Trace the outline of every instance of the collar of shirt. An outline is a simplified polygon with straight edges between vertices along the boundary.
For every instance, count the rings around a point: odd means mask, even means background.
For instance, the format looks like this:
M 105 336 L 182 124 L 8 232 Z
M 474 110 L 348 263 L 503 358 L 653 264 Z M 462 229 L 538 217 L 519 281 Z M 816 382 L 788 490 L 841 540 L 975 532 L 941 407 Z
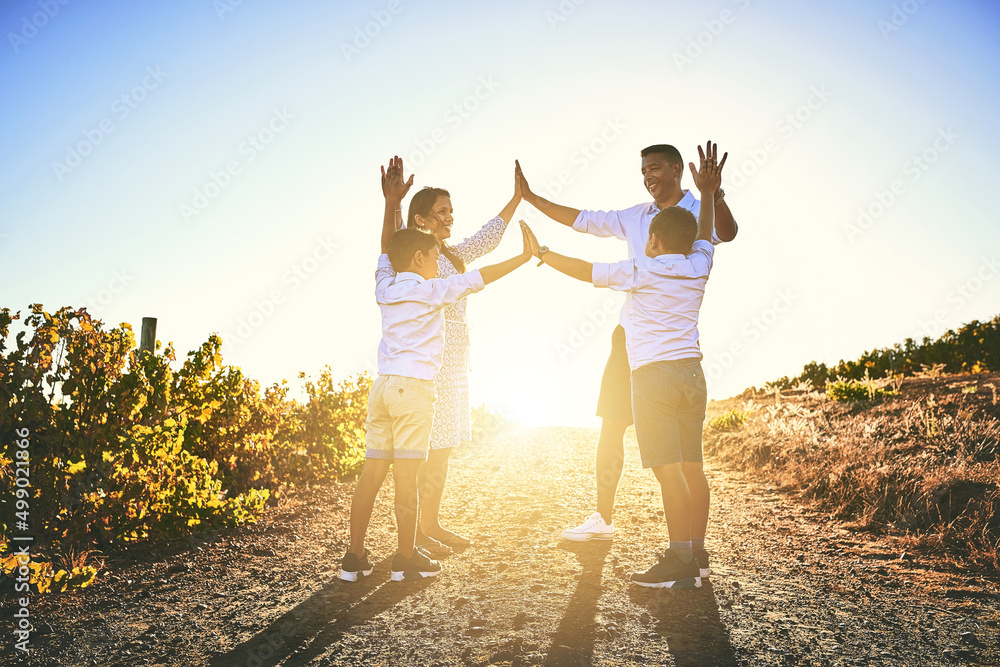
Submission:
M 689 189 L 684 189 L 682 197 L 675 206 L 681 206 L 683 201 L 684 202 L 689 199 L 693 200 L 694 198 Z M 662 210 L 655 201 L 651 203 L 647 212 L 650 215 L 654 215 L 658 213 Z M 688 202 L 688 206 L 683 206 L 683 208 L 690 209 L 690 202 Z
M 686 256 L 682 254 L 678 254 L 665 253 L 651 259 L 665 265 L 667 268 L 671 268 L 674 262 L 686 259 Z
M 416 273 L 412 272 L 399 272 L 396 276 L 395 282 L 397 283 L 409 280 L 414 280 L 418 282 L 424 282 L 425 280 L 423 277 Z

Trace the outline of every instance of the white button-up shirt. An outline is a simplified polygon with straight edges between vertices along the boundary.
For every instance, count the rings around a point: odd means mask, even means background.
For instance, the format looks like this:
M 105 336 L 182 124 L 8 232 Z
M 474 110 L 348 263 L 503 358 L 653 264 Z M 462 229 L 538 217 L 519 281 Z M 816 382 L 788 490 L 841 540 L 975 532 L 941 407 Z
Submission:
M 574 230 L 602 237 L 614 237 L 627 241 L 628 257 L 632 259 L 645 256 L 645 246 L 648 238 L 650 222 L 661 209 L 653 202 L 637 205 L 627 209 L 608 211 L 598 211 L 582 210 L 572 226 Z M 676 206 L 689 210 L 697 220 L 700 210 L 700 201 L 696 199 L 690 190 L 684 190 L 683 196 Z M 722 243 L 713 230 L 712 244 Z
M 474 292 L 484 289 L 484 282 L 478 270 L 441 279 L 427 280 L 415 273 L 407 272 L 395 273 L 387 256 L 383 254 L 379 258 L 376 274 L 376 299 L 382 314 L 382 337 L 378 350 L 378 371 L 380 375 L 394 375 L 427 380 L 433 380 L 441 366 L 443 358 L 445 321 L 444 308 Z
M 606 287 L 627 293 L 620 320 L 626 332 L 626 345 L 631 371 L 653 362 L 702 357 L 697 326 L 706 283 L 712 267 L 714 246 L 705 240 L 695 240 L 690 255 L 666 254 L 650 259 L 644 255 L 617 263 L 594 263 L 592 278 L 595 287 Z

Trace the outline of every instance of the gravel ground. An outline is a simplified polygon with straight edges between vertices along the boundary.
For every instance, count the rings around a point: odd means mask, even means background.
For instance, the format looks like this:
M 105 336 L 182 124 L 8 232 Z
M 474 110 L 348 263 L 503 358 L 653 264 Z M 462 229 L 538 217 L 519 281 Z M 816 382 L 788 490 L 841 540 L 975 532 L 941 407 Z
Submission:
M 138 548 L 107 563 L 109 573 L 85 590 L 32 598 L 31 656 L 13 650 L 10 593 L 5 591 L 3 664 L 120 666 L 409 665 L 1000 665 L 1000 581 L 996 573 L 959 571 L 903 552 L 889 541 L 873 541 L 729 470 L 707 469 L 714 493 L 709 539 L 714 572 L 709 584 L 693 592 L 640 588 L 627 583 L 628 573 L 648 567 L 667 536 L 653 475 L 641 469 L 630 430 L 613 542 L 568 544 L 557 537 L 562 528 L 579 523 L 594 507 L 593 457 L 597 430 L 552 428 L 508 430 L 490 444 L 471 445 L 456 454 L 442 512 L 449 526 L 475 540 L 471 549 L 446 559 L 441 576 L 418 583 L 387 581 L 395 541 L 391 481 L 382 489 L 369 537 L 376 572 L 356 585 L 335 578 L 346 540 L 352 482 L 313 489 L 268 512 L 260 524 L 188 540 Z

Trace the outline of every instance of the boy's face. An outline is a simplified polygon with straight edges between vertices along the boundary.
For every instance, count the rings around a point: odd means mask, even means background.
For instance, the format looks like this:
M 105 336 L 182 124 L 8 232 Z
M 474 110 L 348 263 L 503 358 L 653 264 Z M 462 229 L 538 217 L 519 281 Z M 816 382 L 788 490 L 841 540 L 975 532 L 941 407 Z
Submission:
M 682 165 L 670 163 L 664 154 L 651 153 L 642 159 L 641 172 L 643 176 L 644 185 L 655 201 L 660 201 L 668 196 L 674 188 L 679 188 L 680 182 L 680 176 Z
M 412 272 L 416 273 L 425 279 L 429 280 L 437 277 L 439 264 L 438 259 L 440 251 L 436 244 L 426 253 L 419 250 L 415 253 L 411 265 Z
M 658 237 L 654 234 L 650 233 L 647 239 L 647 242 L 645 248 L 645 254 L 647 257 L 654 258 L 664 253 L 664 250 L 661 248 Z

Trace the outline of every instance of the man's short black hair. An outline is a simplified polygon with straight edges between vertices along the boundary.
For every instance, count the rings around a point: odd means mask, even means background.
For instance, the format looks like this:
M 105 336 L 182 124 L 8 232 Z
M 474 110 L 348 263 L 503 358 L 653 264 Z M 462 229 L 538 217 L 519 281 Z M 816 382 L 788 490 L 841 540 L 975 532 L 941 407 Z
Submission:
M 666 249 L 682 251 L 681 254 L 690 254 L 693 243 L 697 237 L 697 222 L 693 214 L 686 209 L 676 206 L 663 208 L 651 221 L 649 231 L 651 236 L 655 234 Z
M 415 254 L 418 250 L 427 253 L 437 244 L 437 239 L 432 233 L 417 227 L 407 227 L 396 232 L 389 243 L 387 252 L 391 265 L 397 273 L 407 271 Z
M 640 157 L 644 158 L 651 154 L 659 154 L 665 156 L 670 164 L 683 164 L 683 160 L 678 150 L 673 145 L 659 144 L 642 149 Z

